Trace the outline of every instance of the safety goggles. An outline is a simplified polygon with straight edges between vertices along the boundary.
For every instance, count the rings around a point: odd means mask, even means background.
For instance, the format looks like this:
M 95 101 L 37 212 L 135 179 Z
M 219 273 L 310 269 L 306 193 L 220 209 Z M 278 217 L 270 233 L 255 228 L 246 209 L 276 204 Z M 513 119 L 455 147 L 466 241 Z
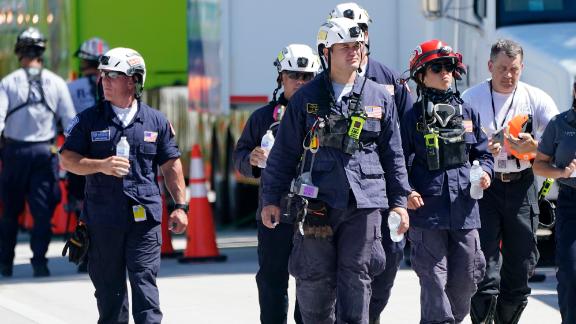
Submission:
M 455 71 L 456 65 L 450 62 L 436 62 L 431 64 L 430 63 L 430 68 L 433 73 L 439 73 L 444 69 L 446 72 L 451 73 Z
M 112 79 L 116 79 L 121 76 L 125 76 L 127 75 L 123 73 L 118 71 L 101 71 L 100 75 L 102 79 L 103 78 L 107 77 Z
M 284 71 L 288 77 L 289 78 L 296 81 L 298 80 L 309 81 L 314 77 L 314 73 L 310 72 L 289 71 Z

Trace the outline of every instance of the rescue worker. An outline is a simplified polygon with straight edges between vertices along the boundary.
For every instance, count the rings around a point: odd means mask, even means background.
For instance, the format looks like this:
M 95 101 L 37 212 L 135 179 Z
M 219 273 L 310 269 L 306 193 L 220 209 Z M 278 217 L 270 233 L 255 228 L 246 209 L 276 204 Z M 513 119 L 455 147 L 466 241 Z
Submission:
M 406 197 L 409 191 L 394 102 L 385 89 L 374 82 L 357 74 L 363 56 L 364 34 L 357 24 L 346 18 L 332 18 L 320 27 L 317 38 L 318 51 L 321 55 L 324 71 L 294 94 L 289 103 L 262 176 L 262 223 L 269 228 L 276 228 L 281 218 L 280 200 L 283 194 L 289 193 L 290 200 L 289 207 L 298 210 L 297 229 L 289 262 L 289 271 L 296 279 L 296 291 L 304 323 L 335 323 L 335 305 L 338 309 L 337 323 L 368 323 L 368 310 L 370 294 L 370 276 L 369 267 L 372 257 L 373 244 L 381 245 L 380 225 L 381 220 L 380 209 L 390 209 L 406 216 Z
M 471 298 L 484 273 L 485 262 L 479 243 L 480 217 L 476 200 L 470 197 L 470 175 L 471 161 L 478 160 L 482 168 L 481 186 L 484 190 L 489 186 L 492 174 L 493 160 L 487 148 L 487 136 L 481 131 L 479 114 L 459 97 L 459 93 L 451 88 L 455 72 L 461 61 L 461 55 L 455 52 L 444 42 L 434 39 L 422 43 L 413 51 L 409 64 L 410 76 L 417 85 L 418 100 L 405 115 L 401 122 L 402 142 L 406 159 L 414 155 L 408 179 L 413 190 L 407 199 L 411 225 L 409 231 L 412 267 L 419 277 L 421 289 L 421 323 L 461 323 L 469 312 Z
M 244 176 L 252 178 L 260 178 L 262 168 L 266 163 L 268 152 L 260 147 L 263 136 L 270 130 L 276 135 L 281 120 L 289 100 L 298 89 L 312 79 L 319 70 L 320 64 L 318 57 L 309 46 L 300 44 L 290 44 L 279 53 L 274 63 L 278 72 L 276 89 L 274 90 L 272 102 L 256 110 L 249 118 L 234 151 L 233 158 L 236 169 Z M 288 267 L 288 261 L 292 247 L 292 240 L 294 232 L 294 218 L 288 215 L 280 220 L 280 224 L 274 229 L 270 229 L 263 225 L 260 215 L 261 207 L 261 197 L 256 214 L 258 234 L 258 252 L 259 268 L 256 278 L 259 293 L 260 315 L 261 323 L 287 323 L 288 299 L 287 289 L 289 280 Z M 296 323 L 302 323 L 297 301 L 294 316 Z M 277 92 L 283 88 L 284 92 L 277 98 Z M 283 215 L 287 214 L 286 206 L 284 205 Z
M 535 175 L 556 179 L 559 184 L 559 192 L 557 200 L 555 231 L 556 245 L 557 280 L 558 300 L 563 324 L 576 323 L 576 247 L 574 243 L 576 239 L 576 102 L 576 83 L 574 83 L 573 93 L 574 99 L 571 109 L 556 116 L 549 122 L 540 140 L 533 167 Z
M 521 153 L 536 153 L 537 142 L 549 121 L 558 111 L 552 99 L 544 91 L 519 81 L 523 67 L 523 48 L 518 44 L 509 40 L 499 40 L 492 45 L 488 65 L 491 78 L 465 91 L 462 98 L 480 113 L 483 128 L 489 137 L 489 148 L 495 159 L 494 169 L 495 173 L 493 185 L 484 193 L 484 197 L 479 203 L 482 225 L 480 231 L 481 245 L 487 261 L 486 274 L 472 301 L 471 318 L 474 323 L 489 323 L 493 319 L 498 323 L 517 323 L 526 305 L 531 290 L 527 280 L 532 276 L 539 256 L 536 244 L 536 234 L 539 210 L 538 205 L 537 190 L 530 161 L 516 158 L 511 154 L 512 150 Z M 503 133 L 508 144 L 503 146 L 497 135 L 505 128 L 513 117 L 523 114 L 532 116 L 532 132 L 521 133 L 516 137 Z
M 33 254 L 31 261 L 34 277 L 44 277 L 50 275 L 45 256 L 52 236 L 51 221 L 55 208 L 60 200 L 57 151 L 54 145 L 58 124 L 65 128 L 74 116 L 74 110 L 68 89 L 63 79 L 44 67 L 42 56 L 46 48 L 46 39 L 38 29 L 30 27 L 18 35 L 15 47 L 15 51 L 21 67 L 8 75 L 0 83 L 0 130 L 4 136 L 3 161 L 3 168 L 1 176 L 2 197 L 4 212 L 0 220 L 0 275 L 7 277 L 12 276 L 14 255 L 18 229 L 18 215 L 24 210 L 25 200 L 28 202 L 34 223 L 31 233 L 30 243 Z
M 75 56 L 80 59 L 80 73 L 81 77 L 73 81 L 68 84 L 76 112 L 79 113 L 86 109 L 95 105 L 98 100 L 103 100 L 101 91 L 101 86 L 98 85 L 99 77 L 99 72 L 98 68 L 99 62 L 99 57 L 109 50 L 108 44 L 100 38 L 95 37 L 85 41 L 76 52 Z M 84 197 L 85 177 L 68 172 L 66 175 L 67 179 L 68 193 L 68 204 L 69 212 L 74 212 L 79 218 Z M 78 266 L 78 272 L 87 272 L 87 259 Z
M 146 69 L 143 57 L 134 50 L 126 48 L 113 48 L 100 58 L 100 69 L 105 101 L 78 114 L 66 131 L 67 137 L 61 151 L 63 168 L 73 173 L 86 176 L 86 195 L 83 211 L 89 238 L 89 276 L 94 285 L 99 314 L 98 323 L 128 323 L 129 319 L 126 280 L 126 271 L 132 290 L 132 313 L 135 323 L 160 323 L 162 318 L 156 279 L 160 264 L 162 204 L 157 180 L 158 165 L 162 172 L 168 189 L 176 203 L 174 211 L 169 215 L 170 227 L 176 233 L 181 233 L 186 229 L 188 208 L 185 195 L 185 186 L 180 159 L 180 153 L 174 139 L 175 135 L 171 125 L 161 113 L 142 102 L 141 97 L 146 78 Z M 125 137 L 129 144 L 129 159 L 115 155 L 116 144 Z
M 399 75 L 394 71 L 369 56 L 369 25 L 373 22 L 367 11 L 354 2 L 338 4 L 329 15 L 329 18 L 333 18 L 342 17 L 351 19 L 358 24 L 364 33 L 366 39 L 365 50 L 365 54 L 362 58 L 361 68 L 359 74 L 383 85 L 393 98 L 398 112 L 398 120 L 402 117 L 405 111 L 412 106 L 413 102 L 408 90 L 407 85 L 398 83 Z M 399 242 L 393 242 L 388 234 L 382 236 L 382 245 L 384 249 L 386 257 L 386 264 L 384 270 L 381 274 L 373 274 L 372 288 L 372 292 L 370 304 L 370 322 L 376 322 L 389 300 L 394 281 L 401 262 L 404 258 L 404 250 L 406 243 L 405 239 Z M 382 221 L 382 233 L 390 233 L 387 221 Z M 409 219 L 403 219 L 403 226 L 407 226 Z M 388 210 L 383 210 L 381 215 L 388 216 Z
M 75 56 L 80 59 L 80 73 L 81 77 L 69 83 L 69 89 L 77 114 L 88 108 L 94 106 L 101 95 L 98 90 L 98 86 L 99 72 L 98 68 L 99 62 L 99 57 L 108 51 L 109 49 L 107 42 L 99 38 L 95 37 L 84 41 L 80 48 L 75 52 Z

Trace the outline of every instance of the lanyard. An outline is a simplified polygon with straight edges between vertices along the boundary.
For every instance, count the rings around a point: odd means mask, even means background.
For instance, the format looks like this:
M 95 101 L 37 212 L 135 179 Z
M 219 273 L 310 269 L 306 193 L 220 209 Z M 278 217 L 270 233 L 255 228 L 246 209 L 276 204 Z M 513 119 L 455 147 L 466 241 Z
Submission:
M 498 130 L 498 126 L 496 120 L 496 114 L 494 101 L 493 94 L 492 80 L 490 80 L 489 83 L 491 99 L 491 103 L 493 112 L 493 121 L 496 132 Z M 500 128 L 504 125 L 506 118 L 508 115 L 512 107 L 515 95 L 517 89 L 517 85 L 514 89 L 509 107 L 508 108 L 502 122 L 500 126 Z

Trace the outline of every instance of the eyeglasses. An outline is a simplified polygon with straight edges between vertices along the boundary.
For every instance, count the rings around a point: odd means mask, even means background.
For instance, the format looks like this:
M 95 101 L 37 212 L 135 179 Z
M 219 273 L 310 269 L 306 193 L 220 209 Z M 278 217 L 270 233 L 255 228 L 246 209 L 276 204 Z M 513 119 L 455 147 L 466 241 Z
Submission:
M 101 71 L 100 75 L 102 79 L 103 78 L 107 77 L 112 79 L 116 79 L 121 76 L 125 76 L 126 74 L 123 73 L 118 71 Z
M 430 68 L 433 73 L 439 73 L 444 69 L 446 72 L 451 73 L 455 71 L 456 65 L 452 63 L 445 63 L 438 62 L 430 64 Z
M 293 80 L 298 80 L 309 81 L 314 77 L 314 73 L 310 72 L 287 71 L 284 71 L 288 77 L 289 78 Z

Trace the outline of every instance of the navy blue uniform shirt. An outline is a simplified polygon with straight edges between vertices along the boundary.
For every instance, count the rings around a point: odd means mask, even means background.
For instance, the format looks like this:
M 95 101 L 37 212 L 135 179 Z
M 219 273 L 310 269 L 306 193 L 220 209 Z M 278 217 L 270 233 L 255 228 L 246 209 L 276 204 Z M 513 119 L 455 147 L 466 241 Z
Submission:
M 360 107 L 366 111 L 369 106 L 381 108 L 381 117 L 367 119 L 360 135 L 360 140 L 366 143 L 362 149 L 351 155 L 333 147 L 323 147 L 321 141 L 312 172 L 312 181 L 319 189 L 318 198 L 334 208 L 345 209 L 349 203 L 349 193 L 353 193 L 358 208 L 374 208 L 405 207 L 409 186 L 403 157 L 394 101 L 382 86 L 370 80 L 366 80 Z M 282 194 L 288 192 L 291 181 L 297 174 L 297 167 L 303 152 L 303 140 L 315 121 L 315 115 L 307 111 L 330 112 L 349 116 L 348 107 L 345 100 L 331 108 L 330 92 L 326 78 L 325 71 L 298 90 L 291 99 L 279 128 L 275 143 L 270 154 L 261 179 L 264 205 L 279 205 Z M 365 78 L 357 76 L 352 92 L 359 93 Z M 308 151 L 305 171 L 309 169 L 311 155 Z
M 121 203 L 124 197 L 128 198 L 129 204 L 144 206 L 148 218 L 152 218 L 160 223 L 162 215 L 162 209 L 160 193 L 157 178 L 158 167 L 170 160 L 181 157 L 175 141 L 171 125 L 162 113 L 139 101 L 138 110 L 133 121 L 125 128 L 114 112 L 109 102 L 106 101 L 96 106 L 88 109 L 77 115 L 66 132 L 66 140 L 60 151 L 69 150 L 91 159 L 104 159 L 116 154 L 116 145 L 122 136 L 126 136 L 130 147 L 130 169 L 128 174 L 121 178 L 100 173 L 91 174 L 86 176 L 84 215 L 88 224 L 95 223 L 113 226 L 125 226 L 128 219 Z
M 576 158 L 576 110 L 573 108 L 565 112 L 559 114 L 552 118 L 545 130 L 539 143 L 538 150 L 542 153 L 551 157 L 554 164 L 560 168 L 565 168 L 572 160 Z M 557 182 L 576 188 L 576 178 L 560 178 Z
M 398 119 L 402 118 L 403 114 L 413 105 L 413 101 L 408 90 L 407 85 L 401 84 L 398 82 L 399 78 L 397 73 L 379 62 L 369 57 L 364 76 L 384 86 L 387 91 L 393 96 L 398 114 Z
M 256 147 L 261 145 L 262 137 L 266 134 L 267 130 L 272 129 L 274 136 L 277 132 L 279 126 L 271 127 L 276 121 L 274 117 L 274 113 L 277 105 L 282 105 L 286 106 L 289 103 L 281 93 L 277 103 L 272 102 L 254 111 L 250 116 L 236 145 L 233 155 L 234 166 L 243 176 L 251 178 L 260 178 L 262 169 L 256 166 L 250 165 L 250 154 Z M 256 215 L 257 220 L 261 218 L 260 212 L 262 207 L 261 192 L 261 188 L 259 188 L 259 203 Z
M 426 149 L 424 134 L 416 129 L 417 122 L 421 119 L 422 113 L 421 102 L 417 101 L 413 106 L 403 117 L 401 123 L 402 140 L 404 152 L 407 158 L 414 153 L 414 158 L 410 168 L 409 179 L 411 187 L 421 195 L 425 205 L 416 210 L 409 210 L 411 225 L 418 227 L 430 229 L 469 229 L 480 228 L 480 219 L 477 201 L 471 198 L 469 192 L 470 182 L 469 175 L 471 163 L 467 161 L 466 165 L 430 171 L 427 166 Z M 481 129 L 480 116 L 470 105 L 463 103 L 462 107 L 463 121 L 471 121 L 473 130 L 465 132 L 465 140 L 470 161 L 478 160 L 483 169 L 492 177 L 493 171 L 493 156 L 488 150 L 488 139 L 486 135 Z M 453 100 L 451 104 L 457 108 L 458 103 Z

